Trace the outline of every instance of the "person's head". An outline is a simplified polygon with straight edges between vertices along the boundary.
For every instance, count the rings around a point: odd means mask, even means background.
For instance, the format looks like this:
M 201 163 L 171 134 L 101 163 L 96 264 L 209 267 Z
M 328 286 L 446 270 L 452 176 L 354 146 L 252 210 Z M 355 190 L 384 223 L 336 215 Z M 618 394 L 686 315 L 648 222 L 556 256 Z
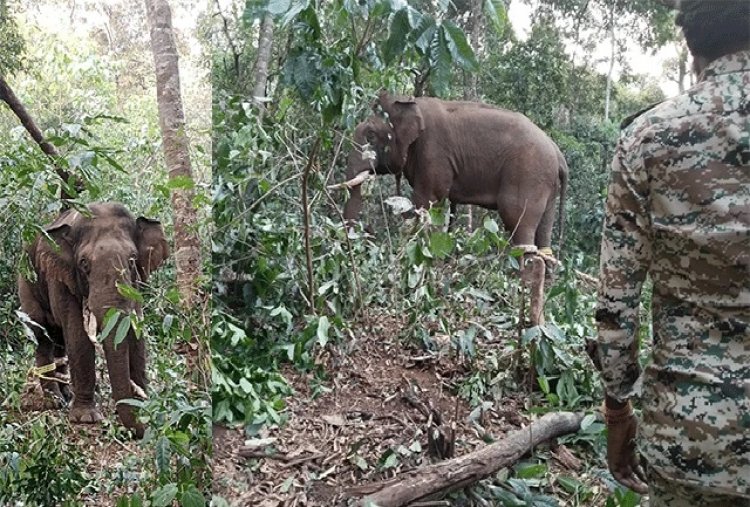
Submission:
M 682 28 L 689 50 L 694 57 L 710 61 L 725 55 L 745 49 L 750 49 L 750 0 L 677 0 L 678 13 L 676 19 L 676 24 Z

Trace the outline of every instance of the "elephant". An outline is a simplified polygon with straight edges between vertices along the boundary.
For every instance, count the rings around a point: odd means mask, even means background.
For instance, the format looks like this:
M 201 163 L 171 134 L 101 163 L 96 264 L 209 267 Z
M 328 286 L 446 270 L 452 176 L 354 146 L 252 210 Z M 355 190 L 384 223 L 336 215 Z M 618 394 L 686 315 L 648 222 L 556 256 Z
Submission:
M 560 244 L 563 238 L 564 204 L 568 175 L 565 158 L 555 143 L 538 127 L 522 114 L 481 103 L 449 101 L 428 97 L 416 98 L 390 95 L 382 91 L 373 106 L 375 113 L 357 126 L 353 138 L 354 147 L 349 155 L 346 172 L 350 194 L 344 208 L 344 217 L 348 224 L 358 219 L 362 206 L 361 185 L 356 183 L 356 177 L 366 171 L 377 174 L 395 174 L 398 183 L 402 174 L 412 187 L 412 202 L 416 208 L 428 208 L 431 204 L 447 198 L 453 211 L 455 204 L 471 204 L 498 211 L 505 228 L 512 232 L 510 243 L 551 256 L 551 244 L 556 199 L 559 193 Z M 386 119 L 377 114 L 377 105 L 388 115 Z
M 66 366 L 60 359 L 67 354 L 73 390 L 69 418 L 73 423 L 97 423 L 103 418 L 95 403 L 94 395 L 96 380 L 94 334 L 101 333 L 108 308 L 116 308 L 123 315 L 141 311 L 139 304 L 119 293 L 117 283 L 139 287 L 148 280 L 149 275 L 167 259 L 170 251 L 160 221 L 142 217 L 136 218 L 120 203 L 96 203 L 88 206 L 88 211 L 66 210 L 36 238 L 27 251 L 35 277 L 33 281 L 20 274 L 18 279 L 21 308 L 32 322 L 31 327 L 37 341 L 36 358 L 37 371 L 48 372 L 39 378 L 45 395 L 71 402 L 71 394 L 66 385 L 58 382 L 60 375 L 66 373 Z M 147 386 L 145 342 L 137 337 L 131 327 L 121 343 L 114 345 L 114 330 L 102 342 L 114 400 L 144 397 Z M 120 421 L 140 439 L 146 429 L 137 419 L 135 411 L 131 405 L 118 403 L 116 408 Z

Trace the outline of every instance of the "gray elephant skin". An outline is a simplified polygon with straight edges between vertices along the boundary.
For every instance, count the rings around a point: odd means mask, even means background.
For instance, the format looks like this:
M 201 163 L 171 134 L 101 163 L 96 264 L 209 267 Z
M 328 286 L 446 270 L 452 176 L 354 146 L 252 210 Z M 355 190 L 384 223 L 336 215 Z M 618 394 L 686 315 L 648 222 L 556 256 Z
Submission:
M 95 349 L 83 320 L 89 315 L 96 320 L 96 332 L 101 333 L 106 311 L 115 307 L 124 315 L 141 310 L 135 302 L 122 296 L 117 289 L 117 282 L 138 288 L 162 264 L 170 253 L 162 227 L 158 221 L 142 217 L 134 218 L 124 206 L 116 203 L 98 203 L 89 206 L 90 213 L 83 214 L 74 210 L 66 210 L 44 231 L 55 243 L 40 235 L 27 251 L 37 278 L 33 282 L 19 275 L 19 292 L 22 310 L 39 326 L 32 326 L 37 342 L 36 367 L 54 364 L 56 359 L 67 354 L 73 391 L 69 419 L 77 423 L 93 423 L 103 420 L 95 402 Z M 103 342 L 114 401 L 142 396 L 147 388 L 145 343 L 130 330 L 121 344 L 114 345 L 114 332 L 110 332 Z M 65 373 L 66 366 L 59 364 L 40 380 L 45 393 L 68 401 L 71 395 L 66 386 L 51 379 Z M 117 410 L 121 422 L 139 437 L 143 437 L 144 429 L 131 405 L 117 403 Z
M 539 249 L 551 247 L 556 197 L 560 195 L 560 237 L 562 242 L 564 215 L 564 200 L 567 186 L 568 170 L 564 157 L 557 146 L 545 133 L 522 114 L 480 103 L 448 101 L 427 97 L 415 98 L 389 95 L 383 91 L 375 103 L 387 114 L 387 119 L 375 113 L 356 127 L 346 173 L 347 179 L 351 179 L 363 171 L 373 171 L 378 174 L 404 175 L 412 187 L 412 201 L 416 208 L 429 208 L 430 204 L 447 198 L 452 204 L 471 204 L 498 211 L 504 226 L 512 232 L 511 243 L 518 245 L 536 245 Z M 354 186 L 344 209 L 344 218 L 349 222 L 358 219 L 362 206 L 361 186 Z

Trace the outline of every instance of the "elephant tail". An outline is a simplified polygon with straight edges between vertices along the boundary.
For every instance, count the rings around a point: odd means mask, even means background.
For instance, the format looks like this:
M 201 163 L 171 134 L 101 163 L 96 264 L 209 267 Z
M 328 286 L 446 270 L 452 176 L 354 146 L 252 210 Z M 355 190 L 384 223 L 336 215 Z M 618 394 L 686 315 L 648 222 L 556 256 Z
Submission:
M 563 248 L 564 244 L 565 216 L 565 200 L 567 191 L 568 175 L 568 166 L 564 156 L 558 148 L 559 175 L 560 183 L 560 195 L 558 217 L 559 242 L 558 247 L 558 258 L 562 259 Z

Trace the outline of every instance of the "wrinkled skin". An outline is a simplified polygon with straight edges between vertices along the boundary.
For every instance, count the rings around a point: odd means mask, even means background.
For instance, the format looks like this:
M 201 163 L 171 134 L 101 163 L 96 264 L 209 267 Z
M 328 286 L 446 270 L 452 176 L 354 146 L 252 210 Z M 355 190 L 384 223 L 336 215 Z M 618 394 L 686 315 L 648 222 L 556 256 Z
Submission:
M 428 97 L 412 98 L 392 96 L 382 92 L 377 103 L 388 116 L 387 121 L 375 114 L 357 126 L 354 135 L 354 147 L 349 156 L 346 175 L 348 180 L 363 171 L 404 176 L 413 188 L 412 201 L 416 208 L 428 208 L 431 204 L 447 198 L 452 204 L 471 204 L 498 211 L 505 228 L 512 232 L 511 243 L 518 245 L 535 245 L 540 248 L 550 247 L 554 220 L 556 197 L 560 195 L 560 221 L 561 225 L 568 170 L 563 156 L 553 141 L 524 115 L 478 103 L 445 101 Z M 347 221 L 356 220 L 362 210 L 361 187 L 353 187 L 343 215 Z M 367 159 L 366 151 L 374 152 L 375 160 Z
M 105 203 L 90 205 L 91 217 L 74 210 L 67 210 L 45 230 L 56 245 L 40 235 L 28 251 L 36 276 L 36 282 L 19 277 L 19 292 L 22 310 L 40 327 L 32 326 L 37 341 L 36 366 L 51 364 L 56 357 L 68 356 L 73 395 L 69 417 L 73 423 L 94 423 L 103 419 L 95 403 L 95 349 L 85 329 L 83 312 L 86 303 L 97 324 L 97 332 L 101 332 L 107 310 L 115 307 L 124 315 L 140 310 L 134 302 L 120 295 L 116 286 L 117 282 L 137 287 L 167 258 L 169 251 L 162 227 L 158 221 L 140 217 L 136 219 L 121 204 Z M 146 391 L 146 354 L 144 340 L 137 339 L 131 329 L 124 340 L 115 348 L 113 341 L 115 332 L 111 332 L 103 342 L 114 401 L 137 397 L 133 384 Z M 137 420 L 133 407 L 118 403 L 117 410 L 121 422 L 140 438 L 145 428 Z M 42 387 L 48 395 L 68 401 L 72 395 L 67 387 L 52 380 L 41 379 Z M 54 377 L 66 371 L 59 366 L 45 377 Z

